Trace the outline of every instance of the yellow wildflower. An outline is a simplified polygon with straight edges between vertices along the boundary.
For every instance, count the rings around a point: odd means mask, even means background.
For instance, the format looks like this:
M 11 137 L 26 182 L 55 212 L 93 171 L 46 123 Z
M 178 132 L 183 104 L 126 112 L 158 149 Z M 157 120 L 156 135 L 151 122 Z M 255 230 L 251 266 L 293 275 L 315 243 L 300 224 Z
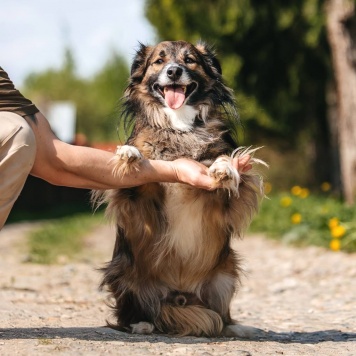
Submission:
M 331 218 L 328 223 L 329 228 L 332 229 L 338 226 L 339 224 L 339 219 L 335 217 L 333 218 Z
M 332 239 L 330 242 L 329 246 L 331 250 L 335 251 L 339 251 L 341 247 L 341 245 L 340 240 L 336 239 Z
M 302 215 L 298 213 L 296 213 L 291 216 L 291 220 L 293 224 L 300 224 L 302 220 Z
M 291 189 L 291 193 L 296 196 L 299 196 L 302 191 L 302 188 L 299 186 L 293 186 Z
M 292 199 L 290 197 L 286 196 L 284 197 L 282 197 L 280 201 L 280 203 L 283 207 L 287 207 L 291 205 L 292 203 Z
M 302 189 L 301 190 L 301 191 L 299 195 L 302 199 L 303 197 L 303 199 L 308 197 L 310 193 L 309 189 L 305 188 L 304 188 Z
M 343 226 L 339 225 L 334 227 L 331 230 L 331 235 L 334 239 L 338 239 L 345 235 L 346 231 L 346 230 Z
M 328 182 L 323 182 L 321 185 L 321 190 L 325 192 L 327 192 L 331 190 L 331 184 Z

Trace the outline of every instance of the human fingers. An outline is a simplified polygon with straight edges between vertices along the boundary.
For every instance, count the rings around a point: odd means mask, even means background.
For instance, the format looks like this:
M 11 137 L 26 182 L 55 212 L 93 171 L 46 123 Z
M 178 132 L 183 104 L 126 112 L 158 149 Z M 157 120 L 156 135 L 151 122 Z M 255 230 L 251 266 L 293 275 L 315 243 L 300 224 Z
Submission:
M 232 163 L 232 164 L 236 170 L 237 169 L 240 172 L 246 172 L 252 169 L 252 165 L 249 162 L 251 158 L 251 156 L 249 155 L 244 155 L 246 156 L 238 157 L 234 157 Z
M 252 169 L 252 164 L 248 164 L 242 168 L 242 172 L 244 173 L 247 172 Z
M 214 179 L 209 176 L 207 167 L 200 163 L 190 159 L 183 158 L 170 162 L 170 163 L 177 177 L 177 181 L 183 183 L 188 184 L 194 187 L 203 189 L 208 190 L 213 190 L 218 188 Z

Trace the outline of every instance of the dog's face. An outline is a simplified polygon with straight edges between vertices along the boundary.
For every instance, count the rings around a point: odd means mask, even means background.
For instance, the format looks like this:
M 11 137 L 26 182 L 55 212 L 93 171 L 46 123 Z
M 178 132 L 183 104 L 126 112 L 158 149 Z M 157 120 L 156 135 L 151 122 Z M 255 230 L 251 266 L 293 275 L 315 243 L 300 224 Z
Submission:
M 178 130 L 186 131 L 190 129 L 194 121 L 198 117 L 205 121 L 209 108 L 222 102 L 232 101 L 231 91 L 222 84 L 221 67 L 212 50 L 204 44 L 193 45 L 183 41 L 165 41 L 153 47 L 141 46 L 135 57 L 131 70 L 131 79 L 127 95 L 133 97 L 135 101 L 142 101 L 148 106 L 163 111 L 171 127 Z M 162 127 L 164 119 L 155 121 L 162 121 Z

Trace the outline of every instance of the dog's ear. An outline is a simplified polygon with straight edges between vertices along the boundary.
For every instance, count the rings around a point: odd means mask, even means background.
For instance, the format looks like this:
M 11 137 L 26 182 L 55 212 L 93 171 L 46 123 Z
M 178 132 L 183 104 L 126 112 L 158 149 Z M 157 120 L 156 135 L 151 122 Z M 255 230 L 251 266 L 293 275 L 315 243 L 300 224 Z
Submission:
M 216 91 L 216 94 L 222 104 L 230 104 L 233 112 L 235 112 L 235 105 L 233 91 L 225 85 L 224 86 L 222 75 L 222 69 L 219 60 L 217 59 L 215 51 L 213 46 L 201 41 L 195 46 L 198 51 L 202 57 L 204 69 L 209 76 L 215 80 L 214 90 Z M 235 117 L 235 114 L 231 115 Z
M 215 76 L 221 76 L 222 74 L 222 69 L 219 60 L 217 59 L 215 51 L 213 47 L 205 42 L 201 41 L 199 41 L 195 47 L 202 55 L 209 68 L 214 72 Z
M 131 68 L 131 80 L 135 82 L 141 82 L 145 73 L 146 67 L 146 61 L 148 57 L 148 53 L 149 53 L 151 49 L 152 48 L 141 43 L 139 43 L 139 48 L 136 52 Z

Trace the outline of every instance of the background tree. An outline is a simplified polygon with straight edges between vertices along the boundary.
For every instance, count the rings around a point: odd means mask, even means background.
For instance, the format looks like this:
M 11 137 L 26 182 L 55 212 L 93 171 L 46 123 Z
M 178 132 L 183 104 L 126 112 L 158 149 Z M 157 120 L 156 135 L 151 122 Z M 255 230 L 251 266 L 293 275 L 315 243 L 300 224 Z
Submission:
M 323 0 L 301 0 L 290 2 L 279 0 L 268 0 L 263 2 L 255 0 L 220 0 L 172 1 L 146 0 L 146 14 L 151 23 L 155 26 L 160 39 L 174 40 L 183 39 L 193 42 L 201 38 L 215 45 L 222 63 L 224 76 L 228 84 L 234 88 L 245 130 L 245 141 L 249 144 L 263 144 L 274 150 L 270 154 L 270 160 L 273 160 L 270 176 L 276 185 L 305 184 L 315 184 L 332 179 L 331 171 L 333 166 L 330 150 L 330 137 L 327 119 L 326 89 L 331 77 L 323 8 Z M 275 152 L 283 152 L 282 156 Z
M 329 0 L 327 8 L 327 23 L 328 35 L 332 51 L 332 56 L 334 65 L 337 94 L 338 111 L 335 117 L 337 121 L 335 125 L 338 129 L 338 136 L 340 147 L 341 172 L 345 198 L 349 204 L 353 204 L 355 200 L 356 190 L 356 24 L 355 1 L 345 0 Z

